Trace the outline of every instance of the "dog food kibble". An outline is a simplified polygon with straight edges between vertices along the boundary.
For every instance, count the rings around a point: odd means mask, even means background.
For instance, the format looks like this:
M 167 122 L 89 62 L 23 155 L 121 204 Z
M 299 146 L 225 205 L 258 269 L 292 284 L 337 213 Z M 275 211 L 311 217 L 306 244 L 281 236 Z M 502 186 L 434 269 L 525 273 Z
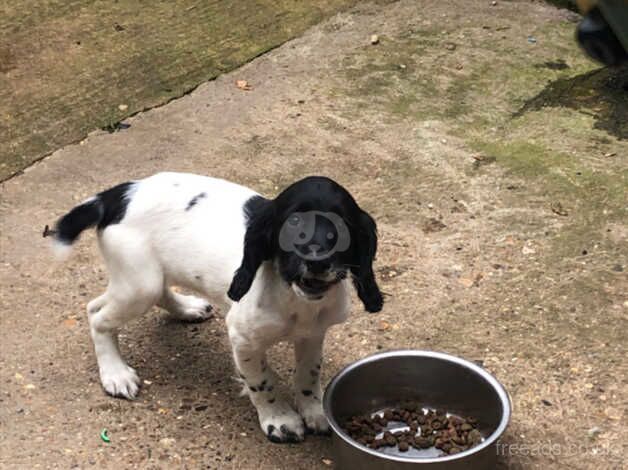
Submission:
M 375 450 L 385 447 L 397 447 L 399 452 L 408 452 L 411 447 L 420 450 L 435 448 L 439 450 L 442 455 L 452 455 L 462 452 L 480 444 L 484 440 L 478 428 L 478 421 L 471 417 L 463 418 L 459 416 L 449 414 L 443 409 L 431 409 L 425 408 L 414 402 L 407 402 L 395 408 L 390 408 L 368 415 L 355 416 L 346 421 L 345 428 L 350 437 L 363 445 Z

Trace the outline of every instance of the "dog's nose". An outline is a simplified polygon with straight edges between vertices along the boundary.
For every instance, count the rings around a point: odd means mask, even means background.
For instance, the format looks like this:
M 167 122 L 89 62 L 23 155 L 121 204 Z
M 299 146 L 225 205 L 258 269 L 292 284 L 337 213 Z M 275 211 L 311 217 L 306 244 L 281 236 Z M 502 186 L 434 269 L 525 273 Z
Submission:
M 320 250 L 321 246 L 317 244 L 311 244 L 308 246 L 311 252 L 315 254 L 316 253 Z
M 307 268 L 310 273 L 317 275 L 325 274 L 329 271 L 331 267 L 331 263 L 325 260 L 319 260 L 317 261 L 311 261 L 307 262 Z

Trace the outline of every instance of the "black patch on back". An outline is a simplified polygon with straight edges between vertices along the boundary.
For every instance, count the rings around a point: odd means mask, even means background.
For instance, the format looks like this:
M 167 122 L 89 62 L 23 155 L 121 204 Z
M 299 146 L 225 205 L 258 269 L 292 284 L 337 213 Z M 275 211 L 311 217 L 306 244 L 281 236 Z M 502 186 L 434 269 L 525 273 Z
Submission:
M 199 201 L 200 200 L 207 197 L 207 195 L 205 192 L 201 192 L 190 200 L 185 210 L 186 211 L 188 211 L 196 205 Z
M 101 230 L 110 225 L 119 223 L 125 215 L 129 200 L 127 194 L 134 182 L 125 182 L 98 194 L 97 196 L 103 207 L 103 215 L 98 224 L 97 229 Z

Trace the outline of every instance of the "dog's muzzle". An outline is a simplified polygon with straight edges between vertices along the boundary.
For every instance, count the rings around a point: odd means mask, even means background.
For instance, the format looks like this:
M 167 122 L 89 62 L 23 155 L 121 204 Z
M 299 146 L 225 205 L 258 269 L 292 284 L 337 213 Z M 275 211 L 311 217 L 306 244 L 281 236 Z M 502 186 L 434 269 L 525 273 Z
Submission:
M 328 280 L 324 280 L 312 277 L 302 277 L 293 282 L 295 285 L 302 294 L 310 300 L 320 300 L 329 289 L 339 281 L 338 279 Z

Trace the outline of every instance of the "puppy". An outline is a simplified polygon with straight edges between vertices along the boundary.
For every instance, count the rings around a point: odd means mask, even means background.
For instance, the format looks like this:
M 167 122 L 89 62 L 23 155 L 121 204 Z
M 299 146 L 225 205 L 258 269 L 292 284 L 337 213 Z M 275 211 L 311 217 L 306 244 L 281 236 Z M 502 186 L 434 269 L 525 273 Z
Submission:
M 167 310 L 172 317 L 186 321 L 201 321 L 211 316 L 212 307 L 206 300 L 173 292 L 169 287 L 174 285 L 193 290 L 227 311 L 226 322 L 237 371 L 258 414 L 261 429 L 272 442 L 297 442 L 303 440 L 305 431 L 328 433 L 329 427 L 322 410 L 320 376 L 322 347 L 325 333 L 330 326 L 346 320 L 350 307 L 349 289 L 352 281 L 367 312 L 377 312 L 382 308 L 383 300 L 374 276 L 372 265 L 377 249 L 376 223 L 358 205 L 346 189 L 326 177 L 309 177 L 294 183 L 273 199 L 266 199 L 250 189 L 224 180 L 190 174 L 160 173 L 145 179 L 121 184 L 98 194 L 73 209 L 58 221 L 54 230 L 46 230 L 44 235 L 51 235 L 58 250 L 67 251 L 83 230 L 96 225 L 99 245 L 109 273 L 109 282 L 105 293 L 89 302 L 87 309 L 90 329 L 103 387 L 111 395 L 132 398 L 138 393 L 140 381 L 134 369 L 125 363 L 118 347 L 117 330 L 130 320 L 143 314 L 155 304 Z M 266 349 L 283 340 L 294 343 L 296 362 L 295 387 L 296 409 L 276 395 L 276 376 L 266 359 Z

